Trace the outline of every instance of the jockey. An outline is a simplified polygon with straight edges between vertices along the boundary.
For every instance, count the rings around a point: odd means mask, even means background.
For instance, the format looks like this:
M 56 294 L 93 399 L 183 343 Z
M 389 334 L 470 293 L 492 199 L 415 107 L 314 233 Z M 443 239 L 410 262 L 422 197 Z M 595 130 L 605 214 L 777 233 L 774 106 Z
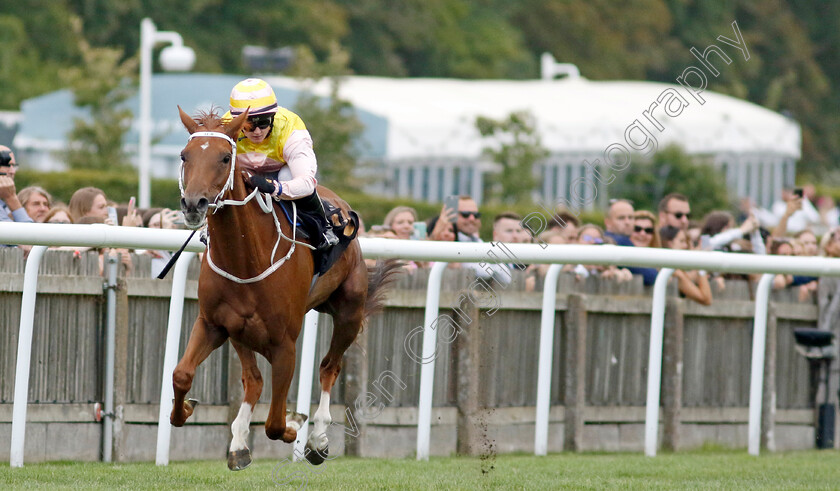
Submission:
M 310 134 L 298 115 L 278 105 L 276 96 L 270 85 L 261 79 L 250 78 L 237 83 L 230 93 L 230 111 L 222 118 L 226 121 L 243 113 L 246 109 L 250 109 L 248 118 L 237 141 L 237 162 L 251 173 L 250 184 L 264 193 L 269 193 L 274 199 L 293 200 L 301 211 L 307 212 L 318 220 L 324 233 L 315 240 L 313 245 L 322 252 L 339 242 L 326 217 L 322 202 L 316 191 L 316 177 L 317 163 Z

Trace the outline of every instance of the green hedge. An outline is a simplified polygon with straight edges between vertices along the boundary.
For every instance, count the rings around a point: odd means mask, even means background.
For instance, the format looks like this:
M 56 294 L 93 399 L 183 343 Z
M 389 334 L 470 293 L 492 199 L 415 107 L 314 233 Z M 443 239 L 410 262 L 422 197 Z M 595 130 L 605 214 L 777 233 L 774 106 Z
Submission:
M 52 194 L 55 200 L 68 203 L 73 193 L 83 187 L 92 186 L 103 190 L 108 198 L 118 203 L 127 203 L 132 196 L 138 196 L 138 178 L 136 173 L 127 173 L 105 172 L 90 170 L 73 170 L 61 172 L 39 172 L 27 170 L 20 170 L 15 176 L 16 186 L 18 190 L 31 185 L 37 185 L 42 187 Z M 158 207 L 179 208 L 180 196 L 177 180 L 173 179 L 152 179 L 151 186 L 152 206 Z
M 74 192 L 82 187 L 91 186 L 102 189 L 108 198 L 118 203 L 127 203 L 130 197 L 138 195 L 138 176 L 133 173 L 120 173 L 85 170 L 73 170 L 62 172 L 39 172 L 28 170 L 20 170 L 15 178 L 18 191 L 29 185 L 39 185 L 51 193 L 56 200 L 67 203 Z M 340 194 L 362 218 L 366 228 L 382 223 L 388 211 L 397 206 L 411 206 L 416 210 L 421 220 L 426 220 L 439 214 L 442 204 L 423 202 L 400 198 L 389 198 L 367 195 L 362 193 L 344 192 Z M 180 198 L 177 179 L 153 179 L 151 183 L 152 206 L 179 209 Z M 523 216 L 533 212 L 547 213 L 537 204 L 511 206 L 493 205 L 484 205 L 479 208 L 483 215 L 480 235 L 487 241 L 492 237 L 492 226 L 493 216 L 506 211 L 513 211 Z M 581 217 L 582 221 L 603 224 L 603 216 L 600 211 L 582 213 Z

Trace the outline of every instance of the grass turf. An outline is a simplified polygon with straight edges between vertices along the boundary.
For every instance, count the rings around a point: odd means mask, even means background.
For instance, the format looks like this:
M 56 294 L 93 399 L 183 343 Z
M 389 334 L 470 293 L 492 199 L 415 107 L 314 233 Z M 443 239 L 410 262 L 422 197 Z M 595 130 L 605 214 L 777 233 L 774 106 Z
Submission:
M 229 472 L 224 461 L 176 462 L 166 467 L 158 467 L 151 463 L 131 464 L 116 464 L 64 462 L 26 465 L 20 469 L 12 469 L 6 464 L 0 468 L 0 489 L 116 488 L 133 489 L 256 489 L 281 487 L 288 489 L 347 489 L 356 491 L 366 489 L 581 489 L 825 489 L 840 489 L 840 451 L 809 451 L 768 454 L 755 458 L 742 451 L 731 451 L 715 449 L 659 455 L 655 458 L 647 458 L 640 454 L 562 453 L 538 458 L 531 455 L 508 455 L 480 458 L 472 457 L 432 458 L 428 463 L 408 459 L 364 459 L 341 457 L 317 467 L 285 461 L 259 460 L 242 472 Z

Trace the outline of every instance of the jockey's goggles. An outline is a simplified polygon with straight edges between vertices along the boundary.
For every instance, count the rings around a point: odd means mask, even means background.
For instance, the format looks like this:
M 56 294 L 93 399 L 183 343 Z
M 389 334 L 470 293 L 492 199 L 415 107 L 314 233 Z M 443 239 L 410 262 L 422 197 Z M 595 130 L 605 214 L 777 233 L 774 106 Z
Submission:
M 253 131 L 257 129 L 265 129 L 273 125 L 273 114 L 269 114 L 267 115 L 259 115 L 247 118 L 247 131 Z

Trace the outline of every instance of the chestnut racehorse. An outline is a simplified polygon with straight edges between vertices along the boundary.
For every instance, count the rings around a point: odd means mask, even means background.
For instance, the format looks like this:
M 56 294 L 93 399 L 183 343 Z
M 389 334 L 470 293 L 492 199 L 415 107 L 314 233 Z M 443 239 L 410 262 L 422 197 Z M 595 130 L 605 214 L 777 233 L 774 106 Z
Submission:
M 263 384 L 254 353 L 263 355 L 272 365 L 272 399 L 265 427 L 268 438 L 292 443 L 305 419 L 293 413 L 287 419 L 286 400 L 295 367 L 295 346 L 305 313 L 312 309 L 332 315 L 334 327 L 329 350 L 320 365 L 321 399 L 313 419 L 314 427 L 306 446 L 306 457 L 311 463 L 320 464 L 328 454 L 327 428 L 331 421 L 329 412 L 330 392 L 337 379 L 343 354 L 356 338 L 368 316 L 382 309 L 385 288 L 400 266 L 392 261 L 381 262 L 369 272 L 364 262 L 358 240 L 354 239 L 334 265 L 311 286 L 314 264 L 310 245 L 296 238 L 288 220 L 270 198 L 247 188 L 241 171 L 236 164 L 235 141 L 248 117 L 248 111 L 226 123 L 213 111 L 192 118 L 179 108 L 181 121 L 192 136 L 181 154 L 181 204 L 187 227 L 193 230 L 207 227 L 208 248 L 202 261 L 198 289 L 199 314 L 194 325 L 184 354 L 173 373 L 174 401 L 170 423 L 181 427 L 194 411 L 195 401 L 184 401 L 198 365 L 228 339 L 241 359 L 244 399 L 238 414 L 231 427 L 233 436 L 228 455 L 228 468 L 238 470 L 249 466 L 251 458 L 246 442 L 252 413 L 262 391 Z M 328 199 L 348 217 L 349 206 L 329 189 L 318 186 L 319 195 Z

